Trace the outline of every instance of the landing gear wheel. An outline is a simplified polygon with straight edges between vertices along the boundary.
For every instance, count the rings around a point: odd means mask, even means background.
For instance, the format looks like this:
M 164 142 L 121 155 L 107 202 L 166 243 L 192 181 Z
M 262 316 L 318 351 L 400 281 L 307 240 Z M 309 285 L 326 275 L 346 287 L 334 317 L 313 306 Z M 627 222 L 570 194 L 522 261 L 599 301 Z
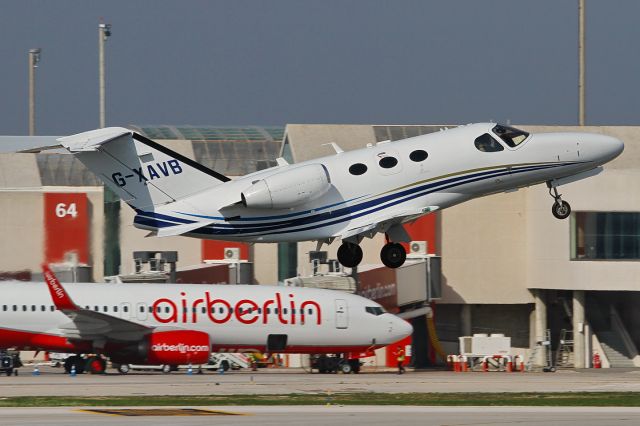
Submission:
M 565 201 L 561 200 L 557 200 L 552 207 L 552 214 L 558 219 L 565 219 L 570 216 L 571 212 L 571 208 L 569 204 Z
M 80 374 L 84 373 L 86 361 L 80 356 L 75 355 L 66 359 L 64 363 L 64 369 L 67 374 L 71 374 L 72 367 L 75 367 L 75 373 Z
M 569 204 L 561 198 L 561 194 L 558 193 L 557 186 L 554 186 L 550 180 L 547 184 L 549 189 L 549 193 L 555 201 L 552 207 L 552 214 L 558 219 L 565 219 L 570 216 L 571 208 Z
M 382 263 L 386 266 L 390 268 L 397 268 L 403 265 L 406 259 L 406 252 L 404 248 L 401 244 L 397 243 L 388 243 L 383 246 L 381 251 L 380 256 Z
M 86 370 L 91 374 L 104 374 L 106 369 L 106 361 L 102 357 L 96 356 L 91 356 L 87 361 L 86 366 Z
M 164 364 L 163 366 L 162 364 L 161 370 L 163 374 L 169 374 L 172 370 L 173 372 L 173 368 L 172 366 L 168 364 Z
M 359 245 L 351 243 L 345 242 L 339 247 L 337 254 L 338 260 L 343 266 L 351 268 L 355 267 L 362 261 L 363 255 L 362 250 Z

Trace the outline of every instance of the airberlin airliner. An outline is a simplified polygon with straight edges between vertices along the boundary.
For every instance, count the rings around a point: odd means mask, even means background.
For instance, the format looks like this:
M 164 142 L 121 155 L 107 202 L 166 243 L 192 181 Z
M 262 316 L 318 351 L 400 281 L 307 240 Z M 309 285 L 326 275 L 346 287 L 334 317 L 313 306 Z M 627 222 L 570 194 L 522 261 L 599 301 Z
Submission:
M 13 348 L 84 354 L 98 354 L 110 358 L 114 363 L 161 364 L 168 365 L 189 364 L 206 364 L 212 352 L 341 353 L 376 349 L 397 341 L 412 333 L 412 325 L 392 314 L 388 313 L 377 303 L 356 295 L 329 290 L 274 286 L 223 285 L 109 284 L 84 283 L 62 285 L 47 266 L 43 265 L 45 283 L 8 282 L 0 284 L 3 297 L 0 301 L 0 348 Z M 104 371 L 105 363 L 102 357 L 96 356 L 88 362 L 75 355 L 68 364 L 75 364 L 78 372 L 86 366 L 96 371 Z

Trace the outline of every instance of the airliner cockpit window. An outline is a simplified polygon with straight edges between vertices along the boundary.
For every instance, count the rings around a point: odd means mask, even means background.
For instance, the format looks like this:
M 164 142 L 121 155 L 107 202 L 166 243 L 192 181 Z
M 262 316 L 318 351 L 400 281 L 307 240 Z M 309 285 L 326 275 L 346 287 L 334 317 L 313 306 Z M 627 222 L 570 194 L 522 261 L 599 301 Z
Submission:
M 524 141 L 529 135 L 529 133 L 512 127 L 501 125 L 497 125 L 493 128 L 493 132 L 501 138 L 507 145 L 511 147 L 515 147 Z
M 486 133 L 475 139 L 475 145 L 478 150 L 484 152 L 494 152 L 503 151 L 504 147 L 496 140 L 492 136 Z
M 366 312 L 367 312 L 376 316 L 381 315 L 386 312 L 381 306 L 367 306 L 366 308 L 365 306 Z

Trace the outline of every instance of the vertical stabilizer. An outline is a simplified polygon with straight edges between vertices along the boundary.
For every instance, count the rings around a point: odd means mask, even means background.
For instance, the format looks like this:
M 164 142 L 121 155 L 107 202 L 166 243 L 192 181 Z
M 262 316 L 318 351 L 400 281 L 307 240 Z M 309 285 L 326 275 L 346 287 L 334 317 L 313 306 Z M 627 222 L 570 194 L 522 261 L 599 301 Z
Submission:
M 167 204 L 214 187 L 228 181 L 228 178 L 204 166 L 126 128 L 114 127 L 90 131 L 58 139 L 61 144 L 72 153 L 89 169 L 111 189 L 130 205 L 139 209 L 151 209 L 155 206 Z

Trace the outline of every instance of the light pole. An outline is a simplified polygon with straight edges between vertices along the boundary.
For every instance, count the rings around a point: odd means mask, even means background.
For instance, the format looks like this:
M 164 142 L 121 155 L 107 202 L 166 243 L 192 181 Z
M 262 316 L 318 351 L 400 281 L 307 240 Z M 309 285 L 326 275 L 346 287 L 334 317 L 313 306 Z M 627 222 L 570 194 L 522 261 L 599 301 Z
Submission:
M 29 62 L 28 66 L 29 76 L 29 135 L 31 136 L 35 135 L 35 67 L 36 69 L 40 60 L 41 50 L 40 48 L 34 48 L 29 50 L 29 56 L 28 54 Z
M 104 44 L 108 37 L 111 36 L 111 24 L 106 24 L 101 21 L 98 28 L 99 40 L 99 112 L 99 128 L 105 128 L 105 67 Z
M 579 39 L 578 43 L 579 57 L 579 126 L 585 126 L 585 0 L 579 0 L 578 6 L 579 10 Z

